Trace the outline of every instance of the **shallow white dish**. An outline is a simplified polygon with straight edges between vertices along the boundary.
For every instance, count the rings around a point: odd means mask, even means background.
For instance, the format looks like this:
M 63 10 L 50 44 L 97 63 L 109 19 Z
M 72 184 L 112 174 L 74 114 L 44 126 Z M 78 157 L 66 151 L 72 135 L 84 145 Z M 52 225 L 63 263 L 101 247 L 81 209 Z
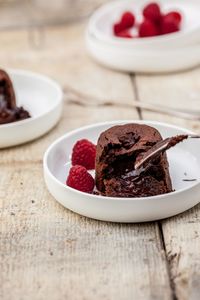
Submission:
M 105 43 L 98 40 L 93 36 L 87 34 L 86 40 L 88 49 L 93 58 L 100 63 L 110 68 L 117 70 L 128 72 L 160 73 L 167 72 L 172 72 L 185 70 L 196 66 L 200 64 L 200 44 L 186 47 L 172 49 L 162 50 L 142 50 L 137 49 L 133 50 L 125 47 L 121 48 L 110 45 Z
M 55 81 L 45 76 L 32 72 L 21 70 L 8 70 L 8 73 L 13 83 L 16 95 L 17 105 L 22 106 L 30 112 L 31 118 L 17 122 L 0 125 L 0 148 L 3 148 L 17 145 L 36 139 L 50 130 L 59 121 L 62 110 L 62 100 L 63 96 L 61 88 Z
M 115 37 L 112 31 L 112 27 L 114 23 L 118 22 L 123 12 L 127 10 L 131 11 L 135 14 L 137 21 L 141 22 L 142 16 L 141 11 L 145 5 L 151 1 L 148 0 L 121 0 L 117 1 L 113 1 L 103 5 L 94 13 L 90 19 L 88 27 L 88 32 L 96 37 L 96 39 L 121 47 L 127 47 L 137 49 L 161 48 L 170 49 L 178 46 L 180 47 L 200 42 L 200 17 L 199 19 L 200 2 L 196 0 L 186 1 L 188 0 L 162 0 L 156 1 L 161 4 L 162 11 L 166 13 L 172 10 L 176 10 L 181 12 L 183 16 L 183 19 L 181 31 L 171 34 L 147 38 L 142 38 L 126 39 Z
M 86 138 L 96 143 L 100 133 L 110 127 L 119 124 L 134 123 L 147 124 L 158 129 L 164 138 L 178 134 L 186 133 L 191 134 L 188 130 L 174 126 L 168 124 L 150 121 L 119 121 L 97 124 L 81 128 L 67 134 L 55 141 L 47 150 L 44 156 L 43 164 L 45 181 L 50 192 L 57 201 L 67 208 L 75 212 L 88 217 L 105 221 L 120 222 L 146 222 L 169 217 L 185 211 L 200 202 L 200 155 L 199 151 L 200 141 L 196 139 L 191 139 L 179 144 L 174 148 L 168 151 L 168 156 L 173 187 L 176 191 L 172 193 L 153 197 L 133 198 L 115 198 L 98 196 L 80 192 L 69 187 L 65 184 L 69 169 L 69 165 L 72 148 L 76 141 L 83 138 Z M 196 179 L 196 181 L 183 181 L 183 179 Z
M 96 11 L 91 18 L 86 33 L 86 43 L 89 53 L 100 63 L 114 69 L 127 72 L 147 72 L 151 73 L 162 72 L 170 72 L 179 71 L 194 67 L 200 64 L 200 20 L 199 16 L 200 2 L 196 0 L 187 1 L 185 0 L 162 0 L 158 1 L 165 12 L 175 9 L 182 12 L 184 19 L 181 31 L 176 33 L 156 37 L 128 39 L 118 38 L 113 35 L 112 30 L 113 24 L 118 21 L 121 14 L 126 10 L 134 11 L 136 15 L 141 14 L 141 10 L 149 0 L 129 0 L 125 1 L 121 0 L 105 4 Z

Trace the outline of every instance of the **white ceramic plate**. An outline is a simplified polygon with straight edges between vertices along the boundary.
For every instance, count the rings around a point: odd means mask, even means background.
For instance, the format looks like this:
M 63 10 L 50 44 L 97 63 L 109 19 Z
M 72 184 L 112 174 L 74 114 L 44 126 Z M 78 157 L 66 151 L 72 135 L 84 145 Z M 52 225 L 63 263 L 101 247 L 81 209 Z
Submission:
M 185 0 L 159 0 L 165 12 L 175 9 L 181 11 L 184 17 L 183 25 L 181 31 L 176 33 L 155 37 L 128 39 L 118 38 L 112 35 L 112 26 L 119 18 L 123 11 L 127 10 L 133 10 L 137 16 L 148 0 L 130 0 L 124 1 L 120 0 L 109 3 L 99 8 L 91 18 L 86 34 L 86 42 L 88 50 L 92 56 L 100 63 L 111 68 L 122 71 L 131 72 L 147 72 L 151 73 L 162 72 L 170 72 L 179 71 L 194 67 L 200 64 L 200 20 L 199 16 L 200 2 L 196 0 L 187 1 Z
M 55 81 L 45 76 L 31 72 L 22 70 L 8 70 L 8 74 L 9 74 L 13 83 L 16 95 L 17 105 L 22 106 L 29 111 L 32 117 L 28 119 L 12 123 L 0 125 L 0 148 L 3 148 L 17 145 L 36 139 L 50 130 L 59 121 L 62 110 L 62 99 L 63 97 L 61 88 Z
M 72 148 L 76 141 L 83 138 L 86 138 L 96 143 L 101 132 L 115 125 L 119 124 L 134 123 L 147 124 L 158 129 L 164 138 L 167 137 L 185 133 L 191 134 L 192 132 L 182 128 L 163 123 L 148 121 L 137 121 L 120 121 L 97 124 L 81 128 L 65 135 L 54 142 L 45 153 L 43 162 L 44 168 L 44 176 L 49 191 L 57 201 L 67 208 L 75 212 L 88 217 L 105 221 L 120 222 L 146 222 L 169 217 L 185 211 L 200 202 L 200 141 L 196 139 L 191 139 L 179 144 L 174 148 L 168 151 L 168 156 L 173 187 L 176 191 L 168 194 L 151 197 L 135 198 L 115 198 L 92 195 L 80 192 L 69 187 L 65 184 L 69 169 Z M 196 181 L 183 181 L 183 179 L 196 179 Z
M 128 72 L 160 73 L 167 72 L 172 72 L 185 70 L 196 66 L 200 64 L 200 44 L 193 46 L 173 49 L 161 50 L 146 50 L 140 49 L 132 50 L 125 47 L 121 48 L 104 43 L 96 39 L 94 36 L 89 35 L 86 37 L 87 45 L 88 49 L 93 58 L 100 63 L 104 65 L 113 69 Z

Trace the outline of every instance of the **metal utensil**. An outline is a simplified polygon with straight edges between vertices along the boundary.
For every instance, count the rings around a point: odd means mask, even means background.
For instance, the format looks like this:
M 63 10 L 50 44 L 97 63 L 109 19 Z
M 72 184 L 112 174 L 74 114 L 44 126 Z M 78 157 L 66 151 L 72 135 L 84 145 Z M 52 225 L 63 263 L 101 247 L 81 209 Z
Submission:
M 177 117 L 190 120 L 196 121 L 200 121 L 200 110 L 185 109 L 173 108 L 168 107 L 163 105 L 150 103 L 140 102 L 135 102 L 134 105 L 137 108 L 142 108 L 142 109 L 154 112 L 160 113 Z
M 176 136 L 167 138 L 157 143 L 146 152 L 143 155 L 135 164 L 135 170 L 139 173 L 146 171 L 151 165 L 151 162 L 156 160 L 160 155 L 172 147 L 173 147 L 177 144 L 188 138 L 200 138 L 200 136 L 198 135 L 178 135 Z
M 150 111 L 164 114 L 181 118 L 196 121 L 200 121 L 200 110 L 187 109 L 177 108 L 172 108 L 167 106 L 154 103 L 147 102 L 143 102 L 138 100 L 132 102 L 134 103 L 131 104 L 125 104 L 127 100 L 123 99 L 113 99 L 113 101 L 111 101 L 104 99 L 99 98 L 92 95 L 80 93 L 74 89 L 68 86 L 65 90 L 65 94 L 68 100 L 68 102 L 74 103 L 83 106 L 96 106 L 94 107 L 110 106 L 114 105 L 117 107 L 123 107 L 126 105 L 126 107 L 133 108 L 133 107 Z

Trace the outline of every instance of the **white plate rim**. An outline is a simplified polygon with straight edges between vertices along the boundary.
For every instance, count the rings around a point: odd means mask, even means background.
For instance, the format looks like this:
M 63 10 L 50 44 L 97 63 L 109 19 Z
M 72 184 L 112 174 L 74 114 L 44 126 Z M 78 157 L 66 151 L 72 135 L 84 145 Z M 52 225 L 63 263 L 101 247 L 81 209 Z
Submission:
M 190 52 L 200 52 L 198 51 L 200 48 L 200 44 L 196 44 L 194 45 L 190 45 L 182 47 L 178 47 L 174 49 L 162 49 L 156 50 L 148 49 L 138 49 L 140 48 L 135 49 L 127 48 L 115 49 L 115 51 L 119 53 L 119 52 L 123 53 L 127 56 L 132 57 L 138 56 L 148 58 L 150 57 L 157 58 L 158 56 L 163 57 L 175 56 L 177 55 L 188 54 L 190 50 Z M 86 34 L 86 41 L 89 46 L 89 43 L 96 43 L 100 44 L 97 46 L 103 47 L 108 51 L 112 52 L 113 50 L 113 46 L 104 42 L 99 39 L 96 38 L 96 36 L 92 35 L 88 32 Z
M 51 172 L 48 167 L 47 159 L 50 152 L 54 146 L 67 137 L 69 137 L 74 134 L 80 131 L 89 129 L 97 126 L 110 125 L 117 125 L 117 123 L 121 124 L 134 123 L 150 125 L 157 125 L 166 126 L 175 129 L 183 131 L 187 134 L 195 134 L 194 132 L 185 128 L 167 123 L 163 122 L 148 120 L 115 120 L 117 121 L 112 121 L 96 123 L 91 125 L 84 126 L 71 131 L 62 136 L 54 141 L 47 149 L 44 154 L 43 159 L 43 168 L 44 172 L 47 172 L 48 176 L 63 188 L 72 192 L 79 195 L 79 196 L 83 195 L 83 196 L 87 195 L 87 197 L 100 200 L 103 198 L 103 199 L 111 201 L 133 201 L 135 202 L 140 201 L 140 202 L 153 199 L 158 201 L 165 200 L 173 194 L 173 195 L 177 195 L 186 192 L 200 184 L 200 182 L 199 181 L 195 182 L 191 185 L 182 189 L 165 194 L 153 196 L 146 197 L 142 197 L 138 198 L 138 197 L 133 198 L 129 197 L 130 198 L 120 197 L 105 197 L 107 196 L 89 194 L 76 190 L 64 184 L 57 179 Z
M 15 127 L 23 125 L 25 125 L 28 123 L 39 120 L 39 119 L 44 117 L 55 110 L 62 102 L 63 96 L 63 92 L 61 87 L 56 81 L 49 77 L 45 75 L 35 72 L 23 69 L 13 69 L 7 68 L 9 69 L 5 69 L 9 76 L 15 75 L 19 75 L 30 76 L 28 77 L 34 76 L 38 78 L 39 79 L 44 80 L 54 86 L 54 87 L 57 91 L 57 95 L 55 103 L 48 109 L 44 112 L 39 114 L 36 116 L 31 116 L 31 118 L 26 119 L 15 122 L 10 123 L 6 124 L 1 124 L 0 126 L 0 130 L 2 129 Z

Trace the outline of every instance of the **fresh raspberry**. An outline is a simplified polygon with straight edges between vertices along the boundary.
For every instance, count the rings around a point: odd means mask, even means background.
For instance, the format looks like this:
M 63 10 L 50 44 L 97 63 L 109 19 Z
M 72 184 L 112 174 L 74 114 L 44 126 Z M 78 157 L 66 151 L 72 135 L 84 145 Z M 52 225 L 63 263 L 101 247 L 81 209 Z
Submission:
M 119 37 L 124 38 L 132 38 L 133 37 L 128 30 L 125 30 L 120 32 L 116 35 Z
M 171 20 L 168 18 L 164 19 L 166 18 L 163 18 L 161 26 L 161 33 L 163 34 L 167 34 L 176 32 L 180 30 L 180 28 L 176 21 L 175 22 L 172 18 Z
M 83 192 L 90 193 L 93 191 L 94 187 L 94 180 L 92 176 L 90 175 L 85 167 L 79 165 L 75 165 L 70 169 L 68 178 L 67 179 L 66 184 L 70 187 Z
M 139 31 L 139 36 L 142 37 L 148 37 L 155 36 L 159 34 L 159 32 L 155 24 L 151 21 L 147 19 L 145 20 L 140 24 Z
M 116 36 L 122 31 L 125 29 L 124 26 L 120 23 L 122 22 L 118 23 L 117 23 L 113 25 L 113 32 Z
M 143 12 L 143 16 L 147 19 L 152 21 L 153 22 L 157 23 L 161 18 L 161 13 L 160 6 L 155 2 L 151 2 L 153 3 L 150 3 L 144 7 Z
M 121 32 L 126 30 L 127 29 L 132 27 L 133 25 L 134 27 L 135 20 L 135 16 L 130 12 L 128 11 L 124 13 L 123 14 L 121 18 L 121 21 L 117 23 L 116 22 L 113 26 L 113 33 L 117 36 L 119 36 L 119 32 L 120 34 Z
M 79 165 L 84 166 L 87 170 L 94 169 L 95 167 L 96 148 L 96 147 L 94 144 L 86 139 L 82 139 L 77 142 L 76 143 L 73 148 L 72 153 L 72 165 Z
M 124 12 L 121 18 L 121 22 L 120 22 L 124 28 L 125 29 L 127 29 L 133 27 L 135 23 L 135 17 L 131 12 L 127 11 L 125 12 Z
M 175 11 L 172 11 L 163 16 L 163 20 L 164 18 L 165 20 L 174 22 L 178 25 L 180 25 L 180 24 L 182 20 L 182 16 L 179 12 Z

